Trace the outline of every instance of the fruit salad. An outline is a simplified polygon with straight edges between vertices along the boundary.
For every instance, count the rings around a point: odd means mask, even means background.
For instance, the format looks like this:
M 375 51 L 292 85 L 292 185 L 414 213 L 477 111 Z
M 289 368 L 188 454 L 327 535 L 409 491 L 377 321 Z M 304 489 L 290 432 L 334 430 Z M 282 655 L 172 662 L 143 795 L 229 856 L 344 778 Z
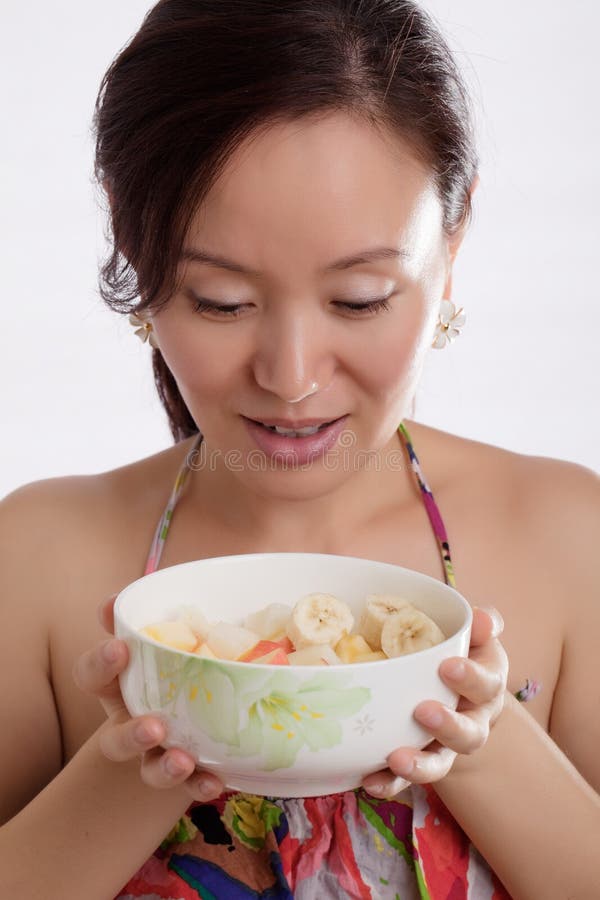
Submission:
M 175 619 L 151 624 L 140 629 L 141 633 L 167 646 L 206 658 L 276 665 L 326 665 L 378 661 L 400 656 L 428 648 L 444 641 L 446 636 L 432 619 L 401 597 L 388 594 L 368 594 L 356 631 L 354 616 L 346 603 L 332 594 L 313 593 L 300 598 L 293 607 L 275 602 L 247 616 L 241 626 L 222 621 L 212 622 L 195 606 L 181 606 Z

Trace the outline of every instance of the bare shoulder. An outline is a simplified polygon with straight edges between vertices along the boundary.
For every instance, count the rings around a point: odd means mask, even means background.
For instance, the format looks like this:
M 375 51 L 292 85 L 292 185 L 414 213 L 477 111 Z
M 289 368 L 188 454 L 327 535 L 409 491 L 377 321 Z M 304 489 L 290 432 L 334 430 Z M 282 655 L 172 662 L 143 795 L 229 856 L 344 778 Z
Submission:
M 10 634 L 27 634 L 27 650 L 32 659 L 30 670 L 39 674 L 28 681 L 31 696 L 23 709 L 28 721 L 43 721 L 46 735 L 53 734 L 52 772 L 60 765 L 61 746 L 64 764 L 101 723 L 104 714 L 96 699 L 83 694 L 75 685 L 71 676 L 73 663 L 81 653 L 107 638 L 96 615 L 99 604 L 143 574 L 146 557 L 155 529 L 185 451 L 179 444 L 131 464 L 96 474 L 48 478 L 24 484 L 0 501 L 1 595 L 11 599 L 3 616 L 9 648 L 16 643 Z M 3 665 L 11 657 L 0 639 Z M 10 801 L 16 808 L 19 798 Z
M 144 501 L 151 507 L 154 500 L 159 501 L 170 489 L 177 470 L 193 440 L 189 439 L 164 450 L 116 468 L 93 474 L 51 477 L 23 484 L 0 500 L 0 508 L 4 509 L 6 517 L 16 516 L 23 522 L 27 521 L 32 525 L 43 521 L 45 526 L 54 517 L 56 527 L 52 530 L 58 534 L 64 534 L 64 529 L 74 526 L 77 531 L 84 522 L 89 528 L 101 527 L 107 522 L 130 511 L 135 514 L 142 511 Z
M 471 482 L 478 493 L 484 485 L 488 485 L 490 495 L 499 491 L 514 504 L 517 512 L 536 515 L 545 520 L 550 513 L 558 513 L 558 519 L 555 523 L 559 528 L 565 520 L 565 509 L 576 505 L 585 522 L 588 516 L 597 516 L 600 502 L 600 475 L 593 470 L 575 462 L 549 457 L 524 454 L 509 449 L 467 438 L 417 423 L 408 424 L 426 473 L 440 473 L 435 478 L 436 483 L 457 482 L 462 492 Z
M 0 528 L 5 549 L 10 546 L 14 558 L 34 560 L 38 578 L 51 577 L 48 588 L 55 584 L 63 586 L 68 577 L 71 583 L 89 578 L 93 573 L 102 572 L 106 580 L 108 594 L 121 588 L 120 580 L 133 572 L 136 578 L 143 568 L 143 555 L 150 543 L 157 519 L 168 495 L 185 450 L 183 443 L 118 468 L 94 474 L 53 477 L 24 484 L 0 500 Z
M 481 552 L 482 558 L 490 559 L 485 547 L 493 546 L 497 557 L 503 564 L 509 561 L 512 572 L 533 577 L 541 592 L 545 586 L 562 603 L 572 595 L 572 584 L 586 582 L 588 590 L 580 592 L 581 598 L 593 596 L 592 583 L 598 585 L 595 560 L 600 540 L 600 475 L 586 466 L 567 460 L 518 453 L 508 449 L 462 437 L 412 422 L 409 426 L 424 473 L 429 477 L 435 494 L 438 488 L 450 534 L 465 535 L 461 545 L 470 554 Z M 470 559 L 463 558 L 459 571 L 470 566 Z M 461 555 L 460 540 L 454 550 Z

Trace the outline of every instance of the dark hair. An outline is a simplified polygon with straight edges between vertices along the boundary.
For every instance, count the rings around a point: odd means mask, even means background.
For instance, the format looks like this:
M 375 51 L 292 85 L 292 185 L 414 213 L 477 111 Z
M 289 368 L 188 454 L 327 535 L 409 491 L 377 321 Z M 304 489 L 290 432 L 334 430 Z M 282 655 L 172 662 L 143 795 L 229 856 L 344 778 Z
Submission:
M 341 110 L 402 137 L 432 172 L 442 205 L 444 230 L 449 236 L 471 221 L 470 192 L 478 165 L 469 97 L 453 56 L 432 18 L 412 0 L 160 0 L 147 14 L 138 32 L 118 55 L 103 78 L 96 103 L 93 126 L 96 140 L 95 176 L 109 193 L 111 205 L 112 249 L 100 272 L 100 296 L 114 310 L 124 313 L 163 306 L 174 292 L 182 244 L 195 211 L 242 140 L 270 125 Z M 155 382 L 176 442 L 199 431 L 159 350 L 154 349 L 153 364 Z

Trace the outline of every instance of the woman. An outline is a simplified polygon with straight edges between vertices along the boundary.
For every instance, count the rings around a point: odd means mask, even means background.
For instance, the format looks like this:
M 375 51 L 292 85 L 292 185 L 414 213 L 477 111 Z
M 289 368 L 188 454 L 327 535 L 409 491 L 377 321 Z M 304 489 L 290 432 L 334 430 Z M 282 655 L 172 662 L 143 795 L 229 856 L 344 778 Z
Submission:
M 0 843 L 5 894 L 44 898 L 269 897 L 591 898 L 600 892 L 593 852 L 600 827 L 598 671 L 592 644 L 600 622 L 594 561 L 600 489 L 594 472 L 563 461 L 526 457 L 429 428 L 408 419 L 426 354 L 459 337 L 464 320 L 452 297 L 452 268 L 468 223 L 478 171 L 467 98 L 448 49 L 427 16 L 412 2 L 321 0 L 292 3 L 162 0 L 108 70 L 98 98 L 96 172 L 110 199 L 114 251 L 103 269 L 102 296 L 151 342 L 155 377 L 176 444 L 164 452 L 100 475 L 49 480 L 24 486 L 2 501 L 3 590 L 8 598 L 1 656 L 7 672 L 26 673 L 6 702 Z M 398 747 L 388 758 L 389 769 L 369 776 L 359 791 L 319 798 L 271 801 L 228 792 L 181 749 L 161 750 L 162 724 L 149 716 L 131 720 L 123 706 L 116 675 L 127 666 L 127 645 L 107 638 L 93 614 L 99 603 L 103 628 L 112 632 L 112 596 L 141 574 L 191 559 L 260 551 L 297 551 L 347 554 L 393 562 L 456 584 L 472 605 L 493 608 L 475 613 L 470 656 L 461 672 L 449 659 L 439 673 L 462 697 L 456 713 L 430 700 L 414 712 L 435 739 L 423 752 Z M 295 429 L 333 422 L 318 438 L 295 436 Z M 275 425 L 294 433 L 277 437 Z

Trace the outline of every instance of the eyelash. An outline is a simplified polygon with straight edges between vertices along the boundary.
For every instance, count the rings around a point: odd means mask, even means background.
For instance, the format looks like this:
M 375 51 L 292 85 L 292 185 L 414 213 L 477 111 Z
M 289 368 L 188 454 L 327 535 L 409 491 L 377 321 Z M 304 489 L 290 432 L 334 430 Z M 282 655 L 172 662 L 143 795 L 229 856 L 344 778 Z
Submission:
M 351 311 L 351 315 L 358 317 L 390 310 L 391 306 L 389 302 L 389 297 L 364 302 L 359 304 L 352 304 L 341 301 L 336 301 L 342 306 Z M 194 312 L 202 312 L 208 310 L 215 312 L 219 315 L 232 318 L 238 317 L 241 313 L 240 311 L 244 304 L 232 305 L 219 305 L 208 301 L 203 298 L 196 298 L 196 302 L 194 308 Z

